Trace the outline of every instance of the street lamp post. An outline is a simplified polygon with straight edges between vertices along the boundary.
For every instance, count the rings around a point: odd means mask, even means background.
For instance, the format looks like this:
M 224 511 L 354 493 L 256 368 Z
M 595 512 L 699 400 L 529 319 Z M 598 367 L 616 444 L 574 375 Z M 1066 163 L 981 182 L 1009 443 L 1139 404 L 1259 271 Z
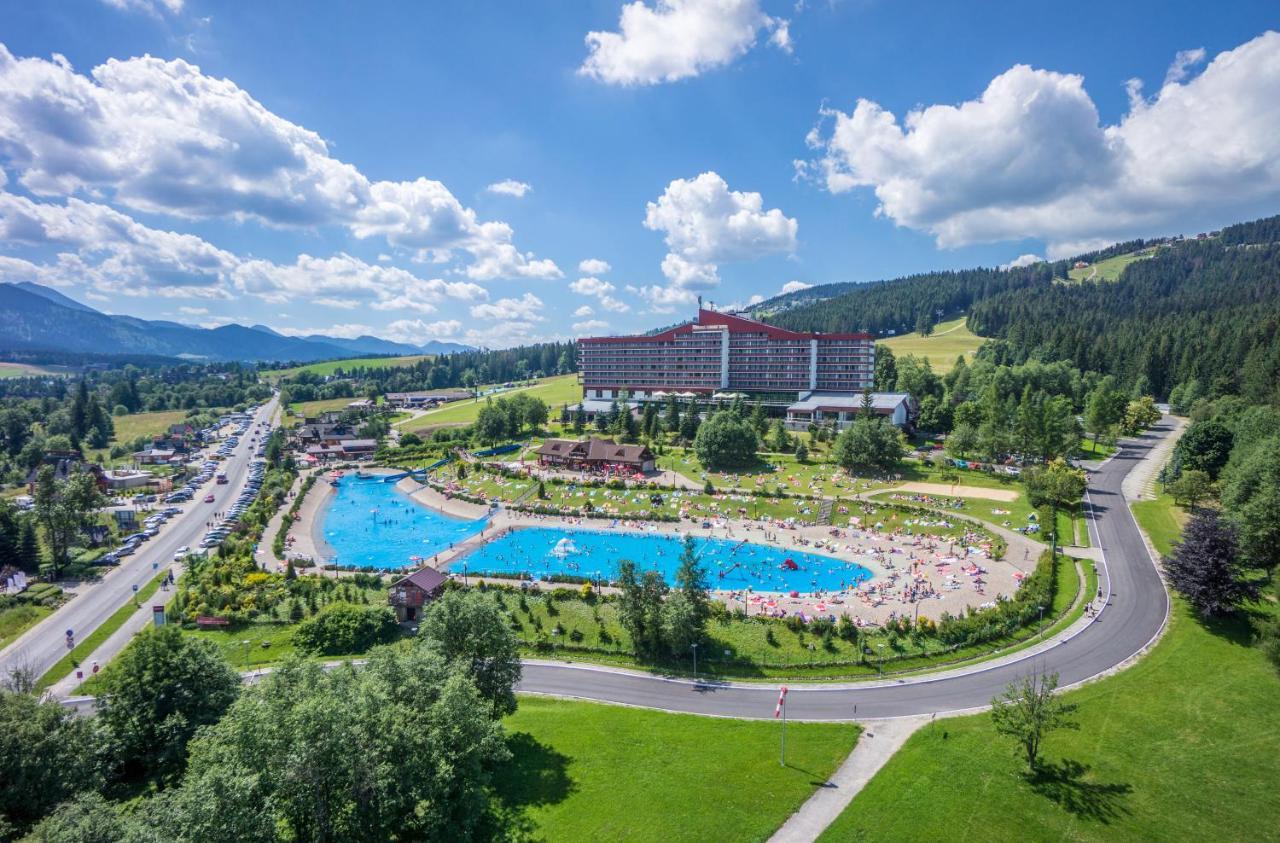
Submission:
M 886 645 L 883 643 L 878 644 L 879 658 L 879 674 L 880 678 L 883 678 L 883 652 Z
M 1044 608 L 1043 604 L 1038 606 L 1039 614 L 1039 628 L 1038 635 L 1043 635 L 1043 616 Z
M 697 650 L 698 646 L 697 642 L 692 643 L 693 667 L 693 674 L 694 684 L 697 685 Z

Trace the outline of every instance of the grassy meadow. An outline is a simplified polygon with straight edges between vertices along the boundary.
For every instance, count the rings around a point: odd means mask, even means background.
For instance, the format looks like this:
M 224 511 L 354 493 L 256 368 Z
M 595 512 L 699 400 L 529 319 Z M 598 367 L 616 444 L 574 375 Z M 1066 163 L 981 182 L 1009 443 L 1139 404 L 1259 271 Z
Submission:
M 972 333 L 966 326 L 966 317 L 961 317 L 937 324 L 930 335 L 924 337 L 914 332 L 909 334 L 877 340 L 877 344 L 890 348 L 895 356 L 913 355 L 927 359 L 935 372 L 942 374 L 951 370 L 958 356 L 964 355 L 967 360 L 972 358 L 985 339 Z

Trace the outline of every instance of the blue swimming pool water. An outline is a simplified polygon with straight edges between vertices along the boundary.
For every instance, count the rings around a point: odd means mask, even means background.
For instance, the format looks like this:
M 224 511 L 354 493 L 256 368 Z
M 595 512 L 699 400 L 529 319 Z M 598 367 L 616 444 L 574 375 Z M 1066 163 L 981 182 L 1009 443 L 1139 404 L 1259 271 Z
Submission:
M 392 483 L 346 476 L 341 480 L 335 493 L 324 485 L 324 492 L 332 497 L 322 521 L 322 536 L 335 555 L 336 564 L 394 569 L 414 564 L 413 555 L 428 559 L 434 554 L 481 531 L 486 519 L 466 520 L 449 517 L 414 503 Z
M 540 579 L 556 573 L 616 580 L 619 560 L 631 559 L 640 571 L 659 570 L 668 584 L 673 584 L 683 543 L 680 537 L 613 530 L 569 530 L 533 527 L 513 531 L 474 550 L 451 565 L 452 571 L 461 571 L 464 562 L 469 572 L 526 573 Z M 737 590 L 749 587 L 758 592 L 809 593 L 818 590 L 837 590 L 871 578 L 871 572 L 863 566 L 825 555 L 715 538 L 695 538 L 696 546 L 712 589 Z M 783 564 L 791 558 L 798 570 L 787 570 Z M 572 542 L 572 547 L 557 548 L 565 538 Z
M 457 519 L 417 505 L 391 483 L 345 476 L 335 491 L 324 491 L 333 497 L 323 516 L 322 535 L 334 554 L 336 564 L 395 569 L 415 564 L 413 557 L 426 558 L 480 532 L 487 521 Z M 537 579 L 560 573 L 616 580 L 619 560 L 631 559 L 641 571 L 656 570 L 672 585 L 682 547 L 681 537 L 633 532 L 617 529 L 567 530 L 556 528 L 531 527 L 516 530 L 477 548 L 452 564 L 452 570 L 478 572 L 529 574 Z M 783 593 L 841 589 L 872 576 L 868 568 L 821 554 L 722 539 L 696 538 L 696 545 L 712 589 L 737 590 L 750 586 L 754 591 Z M 557 545 L 566 538 L 573 546 L 557 554 Z M 796 564 L 796 571 L 783 567 L 788 558 Z

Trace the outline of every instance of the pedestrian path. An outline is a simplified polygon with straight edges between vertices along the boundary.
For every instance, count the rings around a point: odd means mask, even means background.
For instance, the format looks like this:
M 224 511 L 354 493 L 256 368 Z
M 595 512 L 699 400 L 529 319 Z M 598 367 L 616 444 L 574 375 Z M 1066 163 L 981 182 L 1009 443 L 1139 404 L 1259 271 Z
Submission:
M 829 825 L 846 809 L 853 799 L 915 731 L 930 721 L 930 717 L 908 717 L 888 720 L 868 721 L 862 724 L 864 730 L 853 750 L 828 781 L 819 786 L 815 793 L 794 813 L 772 837 L 770 843 L 805 843 L 816 840 Z

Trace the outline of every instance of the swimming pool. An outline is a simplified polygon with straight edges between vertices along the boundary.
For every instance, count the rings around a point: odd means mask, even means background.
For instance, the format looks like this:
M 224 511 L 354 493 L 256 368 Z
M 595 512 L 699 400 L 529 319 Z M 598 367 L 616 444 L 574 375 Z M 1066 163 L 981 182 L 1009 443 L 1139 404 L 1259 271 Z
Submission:
M 673 585 L 684 541 L 679 536 L 612 530 L 596 530 L 531 527 L 516 529 L 473 550 L 450 564 L 450 570 L 493 573 L 526 573 L 540 579 L 557 574 L 616 580 L 619 560 L 633 560 L 639 571 L 658 570 L 669 585 Z M 725 539 L 697 537 L 695 543 L 711 589 L 738 590 L 750 587 L 757 592 L 789 593 L 839 590 L 871 578 L 871 572 L 861 565 L 826 555 Z
M 332 552 L 334 564 L 348 566 L 370 566 L 383 569 L 395 569 L 417 564 L 414 558 L 429 559 L 434 554 L 481 531 L 488 519 L 469 520 L 454 518 L 416 504 L 393 483 L 347 476 L 341 479 L 335 492 L 330 492 L 327 483 L 322 492 L 331 496 L 321 522 L 321 535 Z

